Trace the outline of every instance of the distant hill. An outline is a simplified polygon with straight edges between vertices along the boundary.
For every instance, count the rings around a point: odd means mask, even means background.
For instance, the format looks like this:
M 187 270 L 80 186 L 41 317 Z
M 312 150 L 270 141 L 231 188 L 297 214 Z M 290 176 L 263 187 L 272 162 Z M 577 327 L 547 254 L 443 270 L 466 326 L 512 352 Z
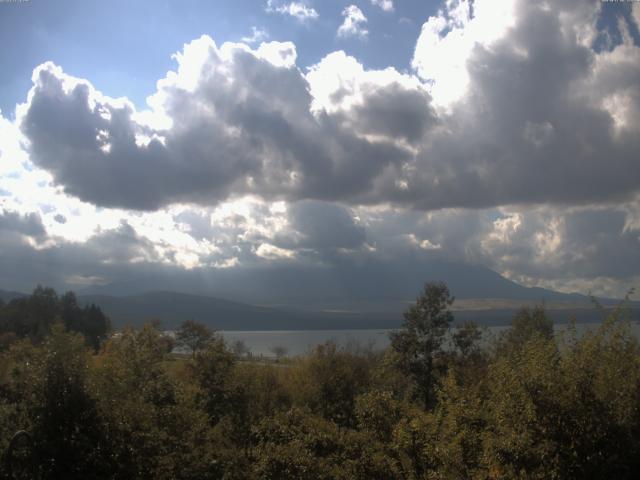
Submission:
M 413 302 L 409 301 L 357 302 L 345 302 L 328 305 L 322 302 L 310 303 L 304 306 L 259 306 L 207 296 L 167 291 L 154 291 L 139 294 L 120 296 L 88 294 L 77 296 L 81 304 L 95 303 L 109 316 L 115 329 L 125 325 L 140 326 L 146 321 L 154 319 L 160 320 L 165 329 L 174 329 L 185 319 L 192 319 L 206 324 L 217 330 L 325 330 L 371 328 L 395 328 L 401 325 L 403 311 Z M 453 307 L 456 323 L 471 319 L 482 325 L 508 325 L 520 306 L 538 304 L 538 300 L 521 300 L 492 298 L 458 299 Z M 566 322 L 573 316 L 580 322 L 597 322 L 602 320 L 604 313 L 593 308 L 586 297 L 580 296 L 577 300 L 547 301 L 545 305 L 549 315 L 558 323 Z M 22 292 L 0 291 L 0 297 L 6 302 L 27 295 Z M 640 302 L 630 303 L 632 318 L 640 321 Z M 612 301 L 604 301 L 610 308 Z
M 13 291 L 10 291 L 0 290 L 0 299 L 5 302 L 8 302 L 16 298 L 20 298 L 26 296 L 27 296 L 27 294 Z
M 306 310 L 287 308 L 262 307 L 204 296 L 172 292 L 157 291 L 138 295 L 120 297 L 101 295 L 83 295 L 78 298 L 83 304 L 96 303 L 111 318 L 115 328 L 128 324 L 138 326 L 151 319 L 161 320 L 163 328 L 174 329 L 184 320 L 191 319 L 204 323 L 218 330 L 320 330 L 374 328 L 398 328 L 401 324 L 403 311 L 408 306 L 398 304 L 396 309 L 371 311 L 355 310 Z M 513 301 L 501 301 L 497 299 L 488 299 L 486 305 L 483 300 L 469 302 L 454 310 L 456 321 L 474 320 L 483 325 L 508 325 L 521 304 Z M 598 322 L 603 319 L 604 313 L 583 303 L 548 303 L 547 312 L 557 323 L 565 323 L 573 316 L 580 322 Z M 634 319 L 640 319 L 640 307 L 637 302 L 633 305 L 632 314 Z
M 488 298 L 539 301 L 589 301 L 584 295 L 562 293 L 540 288 L 531 288 L 520 285 L 483 266 L 435 260 L 427 264 L 408 261 L 392 263 L 371 262 L 360 265 L 338 265 L 330 268 L 314 267 L 296 267 L 244 268 L 224 269 L 202 274 L 202 278 L 161 276 L 88 287 L 77 293 L 119 296 L 142 294 L 151 291 L 176 291 L 220 298 L 256 305 L 290 305 L 305 308 L 310 304 L 322 304 L 324 309 L 347 302 L 394 304 L 415 299 L 425 281 L 444 281 L 457 299 L 469 299 Z
M 191 319 L 208 324 L 217 329 L 234 330 L 282 330 L 364 328 L 394 328 L 401 324 L 403 311 L 414 301 L 425 281 L 444 281 L 456 299 L 454 310 L 457 321 L 472 319 L 486 325 L 507 325 L 520 306 L 544 303 L 554 321 L 563 323 L 573 316 L 582 323 L 602 320 L 602 313 L 593 308 L 588 297 L 577 293 L 567 294 L 539 288 L 524 287 L 485 267 L 438 260 L 426 265 L 408 261 L 393 264 L 369 263 L 356 267 L 310 268 L 228 269 L 216 272 L 214 277 L 203 277 L 196 283 L 186 277 L 154 277 L 135 282 L 124 282 L 90 287 L 76 292 L 80 302 L 98 304 L 118 327 L 128 324 L 139 325 L 150 319 L 160 319 L 166 328 L 174 328 L 184 320 Z M 0 298 L 8 300 L 25 294 L 0 291 Z M 632 303 L 635 318 L 639 317 L 640 303 Z M 601 299 L 603 305 L 614 305 L 617 300 Z
M 375 328 L 380 325 L 380 319 L 372 319 L 372 323 L 365 322 L 363 318 L 340 314 L 336 315 L 320 312 L 316 313 L 256 306 L 205 296 L 163 291 L 155 291 L 142 294 L 119 297 L 103 295 L 82 295 L 78 297 L 82 304 L 96 303 L 110 318 L 116 328 L 128 324 L 136 326 L 152 319 L 160 319 L 164 328 L 173 329 L 186 319 L 192 319 L 206 324 L 216 329 L 223 330 L 284 330 L 358 328 Z

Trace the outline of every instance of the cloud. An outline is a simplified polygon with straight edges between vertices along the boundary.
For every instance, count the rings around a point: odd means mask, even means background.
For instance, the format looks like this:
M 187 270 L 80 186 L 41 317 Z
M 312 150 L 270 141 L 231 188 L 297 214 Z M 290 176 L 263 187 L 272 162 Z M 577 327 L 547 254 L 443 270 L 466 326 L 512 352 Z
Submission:
M 244 300 L 267 299 L 270 294 L 294 303 L 302 298 L 322 298 L 329 293 L 346 298 L 354 291 L 372 301 L 386 288 L 391 296 L 415 289 L 425 278 L 447 277 L 459 289 L 467 288 L 459 276 L 467 273 L 449 270 L 458 264 L 485 265 L 524 285 L 619 296 L 640 279 L 637 273 L 640 232 L 637 201 L 609 207 L 593 206 L 565 209 L 547 206 L 538 208 L 506 207 L 485 210 L 449 209 L 429 213 L 388 206 L 348 208 L 331 202 L 310 201 L 266 203 L 253 197 L 211 208 L 187 206 L 173 207 L 170 212 L 143 215 L 123 212 L 121 220 L 112 227 L 97 227 L 86 240 L 74 241 L 47 233 L 38 213 L 22 214 L 5 210 L 0 217 L 0 272 L 0 287 L 28 290 L 37 282 L 51 283 L 62 289 L 97 284 L 124 284 L 138 290 L 168 288 L 229 296 L 245 295 Z M 350 286 L 352 290 L 339 292 L 321 284 L 331 278 Z M 270 284 L 259 288 L 259 278 Z
M 69 194 L 96 205 L 151 210 L 176 202 L 215 204 L 231 196 L 255 193 L 268 198 L 347 198 L 370 192 L 372 179 L 387 166 L 407 158 L 408 152 L 391 142 L 370 141 L 338 128 L 335 119 L 323 113 L 315 115 L 309 110 L 312 101 L 307 80 L 294 65 L 296 53 L 293 43 L 265 42 L 255 51 L 242 44 L 226 43 L 220 48 L 207 36 L 188 44 L 177 58 L 180 68 L 159 82 L 159 90 L 150 100 L 153 111 L 138 112 L 127 100 L 106 98 L 87 83 L 64 74 L 60 68 L 48 62 L 34 71 L 34 84 L 27 104 L 22 106 L 19 123 L 28 141 L 31 161 L 50 172 L 56 182 Z
M 513 204 L 579 204 L 626 199 L 640 188 L 640 171 L 636 167 L 640 141 L 640 49 L 629 40 L 598 53 L 585 43 L 590 22 L 596 22 L 597 4 L 587 4 L 576 10 L 561 4 L 550 10 L 528 2 L 507 2 L 499 9 L 479 1 L 473 10 L 465 1 L 455 2 L 425 23 L 413 60 L 420 78 L 391 69 L 367 70 L 357 60 L 339 51 L 327 55 L 305 75 L 296 67 L 296 47 L 290 42 L 269 42 L 254 50 L 243 44 L 226 43 L 219 47 L 208 36 L 192 41 L 176 57 L 179 68 L 160 81 L 147 111 L 137 111 L 127 100 L 104 97 L 89 82 L 73 78 L 49 62 L 34 71 L 34 87 L 19 114 L 19 124 L 26 137 L 31 161 L 51 173 L 56 184 L 69 194 L 96 205 L 151 210 L 183 201 L 209 205 L 250 194 L 273 200 L 311 199 L 371 205 L 388 202 L 423 210 L 456 207 L 479 208 Z M 451 98 L 440 91 L 438 85 L 448 85 L 449 73 L 464 69 L 464 85 Z M 465 62 L 438 66 L 439 57 L 445 63 L 460 56 Z M 429 51 L 438 53 L 432 66 L 427 60 Z M 425 35 L 436 43 L 427 49 Z
M 437 15 L 430 17 L 423 25 L 416 45 L 412 66 L 420 77 L 432 83 L 432 93 L 437 105 L 447 105 L 461 98 L 467 91 L 470 80 L 467 64 L 476 45 L 487 45 L 503 37 L 508 30 L 514 25 L 516 2 L 509 0 L 497 3 L 490 0 L 478 0 L 473 3 L 469 0 L 454 0 L 446 3 L 445 8 L 439 10 Z
M 252 32 L 250 36 L 242 37 L 242 41 L 248 44 L 252 44 L 266 40 L 269 36 L 266 30 L 254 26 L 251 27 Z
M 630 43 L 617 45 L 610 51 L 597 53 L 581 42 L 574 23 L 565 23 L 564 10 L 548 10 L 527 2 L 516 2 L 513 7 L 514 15 L 502 37 L 474 43 L 465 62 L 468 81 L 463 94 L 447 107 L 448 114 L 439 109 L 443 129 L 435 130 L 414 163 L 406 167 L 406 199 L 416 193 L 418 208 L 497 206 L 518 203 L 578 204 L 600 201 L 617 201 L 632 194 L 640 185 L 640 171 L 635 166 L 638 148 L 638 124 L 633 122 L 640 108 L 640 85 L 632 79 L 640 77 L 640 48 Z M 460 38 L 466 36 L 465 17 L 456 10 L 437 19 L 451 18 L 462 23 Z M 483 25 L 479 3 L 475 12 L 478 25 Z M 436 106 L 440 101 L 437 90 L 432 92 Z M 434 80 L 445 82 L 446 76 Z M 454 34 L 455 27 L 444 38 Z M 431 18 L 425 26 L 435 23 Z
M 14 211 L 3 210 L 0 214 L 0 231 L 5 232 L 5 234 L 11 233 L 15 233 L 26 236 L 38 238 L 42 237 L 46 235 L 46 231 L 42 223 L 40 215 L 34 212 L 22 215 Z
M 342 206 L 324 202 L 312 201 L 303 201 L 292 204 L 288 209 L 287 213 L 288 223 L 287 227 L 275 233 L 275 243 L 290 250 L 296 250 L 308 256 L 317 257 L 322 261 L 335 256 L 363 248 L 366 241 L 365 229 L 356 223 L 352 214 Z
M 162 274 L 195 287 L 202 277 L 219 286 L 223 278 L 265 278 L 273 272 L 273 288 L 297 287 L 293 278 L 302 271 L 322 284 L 338 272 L 354 284 L 360 281 L 370 286 L 373 273 L 411 269 L 413 282 L 436 259 L 485 265 L 523 284 L 620 295 L 638 279 L 640 171 L 637 167 L 640 138 L 640 49 L 629 35 L 612 35 L 609 45 L 601 41 L 599 2 L 539 4 L 517 0 L 500 4 L 452 1 L 424 23 L 413 60 L 413 70 L 369 69 L 344 51 L 332 52 L 304 71 L 297 65 L 297 50 L 292 42 L 268 42 L 252 48 L 242 43 L 217 44 L 206 36 L 189 43 L 175 57 L 177 68 L 160 81 L 145 110 L 136 109 L 130 101 L 103 96 L 88 80 L 74 78 L 50 62 L 34 70 L 33 86 L 26 103 L 18 108 L 16 123 L 0 117 L 1 234 L 0 271 L 10 272 L 1 281 L 9 286 L 13 274 L 23 286 L 50 280 L 65 285 L 86 285 L 134 278 L 158 284 Z
M 367 19 L 361 10 L 356 5 L 349 5 L 342 10 L 342 15 L 344 18 L 343 22 L 339 27 L 337 31 L 338 37 L 352 37 L 367 38 L 369 31 L 363 26 L 367 23 Z
M 386 12 L 390 12 L 394 11 L 394 7 L 393 0 L 371 0 L 371 4 L 375 6 L 377 6 Z
M 438 121 L 437 114 L 431 105 L 431 99 L 425 88 L 414 78 L 390 68 L 376 71 L 367 70 L 354 58 L 347 55 L 341 50 L 328 55 L 310 69 L 307 78 L 313 98 L 312 109 L 317 112 L 327 112 L 338 122 L 342 130 L 356 133 L 361 137 L 378 140 L 391 141 L 405 140 L 409 143 L 417 143 Z
M 636 266 L 640 260 L 640 228 L 636 226 L 629 228 L 630 215 L 638 206 L 633 202 L 613 207 L 577 207 L 566 210 L 547 207 L 532 210 L 516 209 L 505 209 L 479 243 L 477 255 L 490 267 L 505 274 L 514 280 L 527 285 L 558 289 L 565 291 L 593 291 L 599 294 L 621 296 L 640 279 Z
M 268 0 L 265 10 L 269 13 L 279 13 L 279 14 L 292 16 L 301 22 L 317 19 L 319 15 L 315 9 L 307 6 L 301 2 L 294 2 L 278 4 L 275 0 Z

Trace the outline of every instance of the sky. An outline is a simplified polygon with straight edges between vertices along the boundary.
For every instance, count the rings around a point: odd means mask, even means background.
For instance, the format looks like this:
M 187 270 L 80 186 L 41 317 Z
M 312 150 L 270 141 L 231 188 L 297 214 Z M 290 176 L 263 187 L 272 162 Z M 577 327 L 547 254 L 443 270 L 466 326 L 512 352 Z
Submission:
M 440 261 L 486 267 L 522 285 L 620 298 L 640 281 L 640 2 L 483 0 L 235 1 L 145 1 L 17 0 L 0 3 L 0 289 L 30 291 L 38 282 L 76 291 L 114 284 L 178 287 L 213 294 L 225 291 L 224 282 L 236 275 L 264 278 L 285 297 L 292 280 L 302 284 L 321 271 L 362 283 L 404 267 L 425 270 Z

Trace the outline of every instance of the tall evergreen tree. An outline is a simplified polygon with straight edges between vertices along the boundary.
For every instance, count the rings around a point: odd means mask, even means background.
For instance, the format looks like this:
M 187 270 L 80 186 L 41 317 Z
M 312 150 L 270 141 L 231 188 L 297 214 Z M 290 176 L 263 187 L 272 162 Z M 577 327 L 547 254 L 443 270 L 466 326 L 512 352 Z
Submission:
M 391 346 L 398 356 L 401 365 L 414 379 L 417 387 L 418 393 L 423 400 L 426 408 L 430 406 L 433 400 L 434 370 L 434 359 L 441 350 L 445 335 L 448 330 L 453 318 L 450 308 L 454 301 L 447 286 L 441 282 L 425 284 L 423 291 L 418 297 L 415 304 L 404 312 L 404 320 L 402 329 L 390 334 Z

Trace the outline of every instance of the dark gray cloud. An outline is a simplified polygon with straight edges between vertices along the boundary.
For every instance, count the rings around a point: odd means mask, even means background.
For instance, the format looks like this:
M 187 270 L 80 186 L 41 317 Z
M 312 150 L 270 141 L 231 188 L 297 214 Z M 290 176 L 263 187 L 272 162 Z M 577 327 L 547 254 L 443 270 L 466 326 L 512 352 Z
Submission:
M 592 279 L 600 277 L 616 278 L 629 289 L 637 280 L 640 257 L 640 235 L 638 229 L 627 228 L 627 214 L 618 207 L 604 208 L 582 208 L 563 211 L 548 209 L 516 212 L 503 218 L 504 222 L 499 228 L 494 228 L 495 236 L 486 238 L 478 253 L 486 264 L 500 271 L 511 271 L 523 277 L 554 279 Z
M 0 213 L 0 231 L 2 231 L 4 235 L 15 233 L 32 237 L 41 238 L 46 235 L 46 231 L 42 222 L 40 215 L 36 213 L 30 213 L 22 215 L 17 212 L 13 211 L 2 210 Z
M 396 82 L 383 87 L 370 84 L 364 86 L 363 100 L 349 109 L 334 113 L 334 117 L 339 120 L 343 129 L 354 131 L 361 135 L 376 135 L 388 139 L 401 139 L 413 145 L 418 145 L 424 137 L 438 122 L 438 116 L 431 104 L 431 98 L 424 90 L 411 89 Z M 335 92 L 331 97 L 333 102 L 339 103 L 349 93 L 345 90 Z
M 171 270 L 178 272 L 179 268 L 168 269 L 163 266 L 151 242 L 137 234 L 131 226 L 124 222 L 117 228 L 98 232 L 82 243 L 67 241 L 61 238 L 47 236 L 38 238 L 42 241 L 49 240 L 48 244 L 42 243 L 38 249 L 22 238 L 4 233 L 0 238 L 0 288 L 29 291 L 37 284 L 46 284 L 61 289 L 84 287 L 95 282 L 122 281 L 127 277 L 133 281 L 154 272 Z M 35 214 L 23 217 L 23 221 L 15 224 L 16 215 L 11 214 L 0 217 L 0 219 L 11 217 L 10 225 L 1 220 L 0 227 L 13 227 L 13 232 L 19 232 L 30 236 L 39 232 L 42 226 L 33 219 L 38 218 Z M 134 273 L 140 265 L 140 274 Z
M 485 269 L 465 266 L 460 263 L 443 262 L 418 249 L 407 249 L 391 258 L 365 254 L 358 256 L 318 256 L 315 262 L 285 262 L 264 260 L 256 257 L 235 268 L 212 268 L 205 266 L 188 269 L 171 262 L 161 262 L 152 245 L 129 225 L 123 223 L 115 229 L 97 232 L 84 243 L 70 242 L 57 238 L 45 248 L 35 248 L 25 241 L 9 241 L 4 235 L 0 240 L 0 288 L 29 291 L 38 283 L 54 286 L 60 290 L 71 289 L 80 290 L 89 286 L 95 291 L 119 294 L 133 294 L 150 290 L 167 289 L 205 294 L 257 303 L 287 303 L 303 305 L 312 302 L 329 305 L 333 302 L 366 302 L 371 309 L 380 302 L 409 300 L 416 295 L 425 280 L 446 280 L 459 296 L 470 296 L 484 292 L 498 291 L 506 282 Z M 331 250 L 325 245 L 315 247 L 321 252 Z M 492 286 L 477 281 L 482 278 L 491 280 Z M 397 302 L 395 312 L 399 315 L 403 305 Z M 325 215 L 341 217 L 343 215 L 334 211 Z
M 333 204 L 315 201 L 303 201 L 292 204 L 289 209 L 288 216 L 291 227 L 284 234 L 280 234 L 277 240 L 278 245 L 287 248 L 324 250 L 347 249 L 358 249 L 364 244 L 366 237 L 364 228 L 356 224 L 352 215 L 343 207 Z

